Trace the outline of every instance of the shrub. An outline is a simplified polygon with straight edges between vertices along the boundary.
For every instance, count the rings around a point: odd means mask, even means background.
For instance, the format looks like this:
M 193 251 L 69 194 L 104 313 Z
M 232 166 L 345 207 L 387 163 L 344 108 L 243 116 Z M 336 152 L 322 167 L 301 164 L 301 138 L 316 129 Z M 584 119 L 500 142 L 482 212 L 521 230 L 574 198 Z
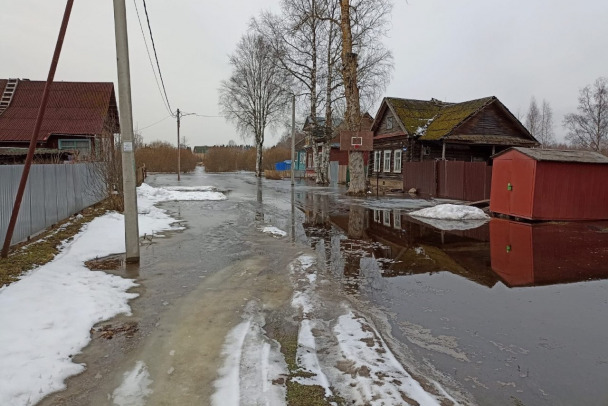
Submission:
M 135 153 L 136 166 L 139 167 L 145 164 L 147 171 L 152 172 L 177 172 L 177 149 L 168 143 L 157 141 L 136 150 Z M 184 149 L 180 149 L 180 168 L 182 172 L 190 172 L 194 170 L 197 164 L 197 158 L 190 150 Z
M 252 147 L 228 146 L 221 146 L 209 148 L 203 159 L 203 164 L 207 172 L 221 172 L 242 171 L 255 171 L 256 150 Z M 291 153 L 289 149 L 272 147 L 263 151 L 262 170 L 274 170 L 274 163 L 290 159 Z

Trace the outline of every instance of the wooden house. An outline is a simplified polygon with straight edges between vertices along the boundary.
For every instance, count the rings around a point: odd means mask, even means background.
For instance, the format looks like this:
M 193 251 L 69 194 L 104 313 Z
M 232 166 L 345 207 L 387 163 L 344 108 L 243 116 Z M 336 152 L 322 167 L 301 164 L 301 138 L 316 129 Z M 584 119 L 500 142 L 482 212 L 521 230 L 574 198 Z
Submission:
M 344 184 L 349 181 L 349 173 L 348 169 L 349 155 L 348 151 L 340 151 L 340 131 L 344 130 L 343 120 L 338 119 L 334 119 L 332 126 L 332 131 L 333 137 L 330 143 L 330 154 L 329 158 L 330 166 L 330 177 L 331 183 L 339 183 Z M 315 178 L 315 170 L 313 160 L 313 151 L 308 138 L 300 151 L 304 151 L 306 176 L 311 178 Z M 324 135 L 321 132 L 312 130 L 311 121 L 309 117 L 305 123 L 302 131 L 307 132 L 313 132 L 313 143 L 316 143 L 319 153 L 321 152 L 321 146 L 316 140 Z M 373 121 L 373 119 L 369 113 L 364 113 L 361 119 L 361 127 L 366 130 L 370 128 Z M 325 119 L 320 117 L 316 119 L 319 127 L 325 127 Z M 364 162 L 367 167 L 369 160 L 369 152 L 364 152 Z M 302 156 L 298 154 L 298 157 Z
M 494 157 L 490 206 L 490 211 L 515 217 L 533 220 L 585 220 L 608 219 L 608 162 L 608 157 L 597 152 L 519 148 L 513 148 L 498 154 Z
M 85 82 L 55 82 L 51 84 L 47 107 L 35 147 L 41 148 L 73 151 L 81 156 L 88 155 L 103 143 L 113 143 L 113 136 L 120 132 L 118 112 L 113 83 Z M 43 92 L 46 82 L 14 79 L 0 79 L 0 147 L 28 147 L 31 138 Z
M 433 169 L 429 176 L 412 176 L 408 178 L 434 184 L 430 185 L 407 183 L 404 175 L 406 171 L 418 171 L 429 170 L 419 166 L 406 164 L 413 162 L 438 161 L 484 162 L 489 164 L 491 155 L 513 146 L 537 146 L 538 142 L 510 111 L 494 96 L 458 103 L 443 102 L 435 99 L 427 101 L 387 97 L 382 102 L 371 127 L 374 138 L 374 150 L 370 161 L 371 177 L 377 180 L 379 184 L 391 189 L 428 189 L 428 194 L 437 196 L 439 188 L 437 181 L 438 176 L 437 169 Z M 459 198 L 454 196 L 442 196 L 446 197 Z

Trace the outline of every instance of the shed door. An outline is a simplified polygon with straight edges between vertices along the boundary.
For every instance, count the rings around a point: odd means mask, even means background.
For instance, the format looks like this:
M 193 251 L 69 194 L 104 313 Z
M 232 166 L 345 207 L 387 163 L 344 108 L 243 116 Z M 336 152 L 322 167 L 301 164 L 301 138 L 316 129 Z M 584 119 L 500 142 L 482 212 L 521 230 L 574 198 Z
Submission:
M 511 199 L 510 192 L 508 189 L 508 185 L 511 180 L 511 176 L 512 160 L 504 159 L 498 159 L 493 162 L 491 195 L 490 200 L 490 211 L 509 215 L 511 212 L 510 203 Z

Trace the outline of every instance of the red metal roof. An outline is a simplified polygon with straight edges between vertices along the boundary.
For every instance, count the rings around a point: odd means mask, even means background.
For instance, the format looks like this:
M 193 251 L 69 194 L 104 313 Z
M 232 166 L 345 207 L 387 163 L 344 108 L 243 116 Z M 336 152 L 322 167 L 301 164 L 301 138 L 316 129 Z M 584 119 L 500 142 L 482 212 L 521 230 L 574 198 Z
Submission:
M 105 82 L 54 82 L 51 86 L 47 108 L 37 141 L 43 141 L 53 134 L 76 135 L 96 135 L 102 133 L 106 122 L 113 126 L 111 132 L 116 133 L 120 131 L 119 127 L 117 107 L 113 83 Z M 0 116 L 0 141 L 30 141 L 45 84 L 44 81 L 19 80 L 12 100 L 9 106 Z M 0 79 L 0 94 L 4 91 L 7 79 Z

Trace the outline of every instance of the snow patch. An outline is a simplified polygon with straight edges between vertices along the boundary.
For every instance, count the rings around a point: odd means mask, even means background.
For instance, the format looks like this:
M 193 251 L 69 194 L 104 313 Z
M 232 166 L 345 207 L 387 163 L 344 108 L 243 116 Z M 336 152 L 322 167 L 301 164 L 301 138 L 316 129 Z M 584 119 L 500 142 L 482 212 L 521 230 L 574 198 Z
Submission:
M 151 385 L 152 381 L 146 365 L 143 361 L 138 361 L 134 369 L 125 373 L 122 384 L 112 393 L 113 404 L 119 406 L 144 406 L 147 395 L 148 397 L 153 391 L 148 387 Z
M 65 388 L 64 379 L 83 371 L 86 366 L 72 362 L 72 356 L 78 354 L 90 341 L 90 330 L 95 324 L 109 319 L 121 313 L 130 314 L 129 300 L 135 298 L 137 294 L 126 292 L 137 284 L 132 280 L 98 271 L 91 271 L 83 265 L 85 261 L 125 251 L 124 231 L 124 216 L 115 212 L 110 212 L 87 223 L 71 241 L 62 243 L 59 254 L 50 262 L 24 275 L 19 281 L 0 289 L 0 325 L 2 329 L 0 336 L 0 405 L 10 405 L 14 406 L 34 404 L 48 394 Z M 177 228 L 172 224 L 176 221 L 163 210 L 154 206 L 158 202 L 169 200 L 220 200 L 226 198 L 221 193 L 204 191 L 200 192 L 191 191 L 187 192 L 172 191 L 143 184 L 138 190 L 139 226 L 140 236 Z
M 409 213 L 411 216 L 445 220 L 485 220 L 489 218 L 481 209 L 472 206 L 448 204 L 441 204 L 436 206 L 419 210 Z
M 282 237 L 287 236 L 287 233 L 284 231 L 272 226 L 267 226 L 262 228 L 262 232 L 264 233 L 268 233 L 277 236 Z

